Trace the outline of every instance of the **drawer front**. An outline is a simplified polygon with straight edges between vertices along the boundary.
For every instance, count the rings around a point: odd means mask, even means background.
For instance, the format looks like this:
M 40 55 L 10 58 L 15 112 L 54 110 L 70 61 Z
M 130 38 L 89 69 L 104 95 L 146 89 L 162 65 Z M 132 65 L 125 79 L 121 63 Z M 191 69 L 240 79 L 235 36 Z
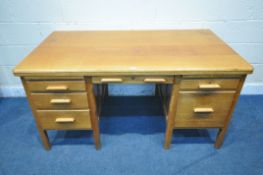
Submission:
M 227 117 L 226 116 L 226 114 L 219 113 L 217 114 L 211 114 L 208 118 L 206 115 L 202 117 L 203 116 L 195 116 L 191 118 L 181 118 L 175 119 L 175 128 L 219 128 L 224 127 L 224 122 L 223 118 Z
M 91 123 L 89 110 L 37 110 L 37 116 L 43 129 L 65 130 L 84 129 L 91 129 Z
M 109 77 L 105 76 L 106 77 L 93 77 L 92 80 L 93 83 L 159 83 L 169 84 L 173 83 L 174 78 L 173 77 L 173 76 L 138 76 L 114 76 Z
M 236 91 L 212 91 L 214 92 L 208 91 L 203 92 L 197 91 L 180 91 L 179 96 L 176 115 L 175 120 L 175 126 L 178 127 L 219 127 L 223 126 L 226 117 L 231 107 L 232 102 Z
M 86 92 L 77 92 L 75 93 L 31 93 L 32 98 L 33 102 L 37 109 L 88 109 L 88 105 L 87 96 Z
M 240 79 L 238 78 L 220 79 L 216 79 L 212 78 L 210 79 L 182 79 L 180 86 L 180 89 L 183 90 L 233 90 L 237 89 Z
M 79 91 L 85 91 L 85 82 L 80 80 L 76 81 L 70 80 L 72 81 L 27 81 L 28 87 L 31 92 L 62 92 Z

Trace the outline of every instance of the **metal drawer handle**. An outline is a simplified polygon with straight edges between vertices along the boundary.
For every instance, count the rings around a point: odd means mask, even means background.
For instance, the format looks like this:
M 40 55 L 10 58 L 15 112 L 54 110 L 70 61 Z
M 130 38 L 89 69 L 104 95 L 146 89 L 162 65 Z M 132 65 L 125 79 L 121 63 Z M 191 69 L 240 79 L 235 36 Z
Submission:
M 166 79 L 162 78 L 146 78 L 145 77 L 144 82 L 149 83 L 162 83 L 166 82 Z
M 72 123 L 76 120 L 73 118 L 56 118 L 55 121 L 57 123 Z
M 194 108 L 194 112 L 197 113 L 213 113 L 214 112 L 213 108 Z
M 46 87 L 46 90 L 49 91 L 63 91 L 68 90 L 68 87 L 65 85 L 58 85 L 56 86 L 50 85 Z
M 199 89 L 219 89 L 222 87 L 220 85 L 215 83 L 216 84 L 199 84 Z
M 71 103 L 71 99 L 51 99 L 50 102 L 52 104 L 70 104 Z
M 102 78 L 101 81 L 103 83 L 116 83 L 121 82 L 124 80 L 121 78 Z

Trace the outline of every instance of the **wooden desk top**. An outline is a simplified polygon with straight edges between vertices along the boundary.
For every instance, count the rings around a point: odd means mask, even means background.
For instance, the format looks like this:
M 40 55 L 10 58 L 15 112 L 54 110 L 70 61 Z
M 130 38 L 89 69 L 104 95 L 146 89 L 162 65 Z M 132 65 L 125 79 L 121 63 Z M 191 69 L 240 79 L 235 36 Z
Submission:
M 46 39 L 14 69 L 14 74 L 20 76 L 46 76 L 50 75 L 65 76 L 69 75 L 73 76 L 94 75 L 115 75 L 119 74 L 126 75 L 154 74 L 163 75 L 183 75 L 206 74 L 245 74 L 253 72 L 253 67 L 229 47 L 212 32 L 209 30 L 165 30 L 161 31 L 74 31 L 54 32 Z

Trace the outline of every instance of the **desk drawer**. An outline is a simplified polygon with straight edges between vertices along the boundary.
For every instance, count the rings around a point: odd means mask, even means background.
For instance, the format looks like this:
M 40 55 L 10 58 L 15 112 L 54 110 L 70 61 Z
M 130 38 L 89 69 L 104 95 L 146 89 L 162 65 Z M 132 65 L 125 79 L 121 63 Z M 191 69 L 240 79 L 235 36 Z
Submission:
M 175 127 L 218 127 L 222 126 L 229 111 L 236 91 L 212 91 L 214 92 L 208 91 L 203 92 L 197 91 L 181 91 L 179 94 L 177 109 L 175 120 Z
M 38 110 L 37 113 L 40 123 L 43 129 L 66 130 L 83 129 L 91 129 L 91 123 L 89 110 Z
M 194 116 L 191 118 L 176 118 L 175 121 L 175 125 L 174 127 L 178 129 L 183 128 L 219 128 L 224 127 L 225 124 L 223 123 L 225 122 L 224 119 L 225 118 L 227 114 L 221 113 L 217 113 L 219 114 L 210 114 L 209 117 L 207 115 L 203 116 L 199 115 L 200 116 Z
M 93 83 L 158 83 L 169 84 L 173 83 L 174 78 L 172 77 L 174 76 L 110 76 L 106 76 L 104 77 L 93 77 L 92 80 Z
M 31 92 L 62 92 L 79 91 L 85 91 L 85 81 L 83 80 L 79 80 L 73 81 L 75 80 L 65 81 L 58 80 L 56 81 L 27 81 L 28 87 Z
M 33 102 L 37 109 L 88 109 L 88 105 L 87 96 L 86 92 L 76 92 L 74 93 L 31 93 L 32 98 Z
M 183 90 L 233 90 L 237 89 L 240 80 L 239 78 L 219 79 L 212 78 L 208 78 L 206 79 L 182 79 L 180 86 L 180 89 Z

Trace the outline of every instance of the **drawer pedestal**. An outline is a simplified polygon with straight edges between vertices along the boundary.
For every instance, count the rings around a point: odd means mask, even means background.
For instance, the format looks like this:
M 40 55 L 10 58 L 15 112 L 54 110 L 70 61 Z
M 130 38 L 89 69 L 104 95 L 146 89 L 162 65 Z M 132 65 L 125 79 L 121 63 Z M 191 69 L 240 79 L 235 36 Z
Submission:
M 26 77 L 21 79 L 22 81 L 34 115 L 39 133 L 44 145 L 45 149 L 50 149 L 50 145 L 48 137 L 47 130 L 92 130 L 96 149 L 98 149 L 101 147 L 100 143 L 100 139 L 97 109 L 98 105 L 94 105 L 96 102 L 95 98 L 94 89 L 95 88 L 91 82 L 90 78 L 84 79 L 86 78 L 82 77 L 67 79 L 67 77 L 48 77 L 44 78 L 40 77 Z M 103 96 L 102 91 L 96 95 L 99 97 Z
M 162 103 L 165 104 L 164 110 L 166 110 L 167 118 L 167 123 L 164 148 L 166 149 L 170 148 L 170 144 L 171 142 L 173 129 L 202 128 L 218 128 L 219 130 L 217 138 L 215 143 L 215 147 L 218 148 L 222 145 L 223 139 L 229 123 L 236 103 L 238 98 L 246 76 L 229 77 L 224 77 L 224 76 L 209 78 L 204 76 L 200 77 L 196 76 L 195 78 L 194 76 L 190 78 L 179 77 L 175 78 L 175 84 L 173 84 L 169 91 L 164 94 L 161 90 L 162 96 L 170 96 L 166 94 L 171 94 L 170 100 L 166 100 Z

